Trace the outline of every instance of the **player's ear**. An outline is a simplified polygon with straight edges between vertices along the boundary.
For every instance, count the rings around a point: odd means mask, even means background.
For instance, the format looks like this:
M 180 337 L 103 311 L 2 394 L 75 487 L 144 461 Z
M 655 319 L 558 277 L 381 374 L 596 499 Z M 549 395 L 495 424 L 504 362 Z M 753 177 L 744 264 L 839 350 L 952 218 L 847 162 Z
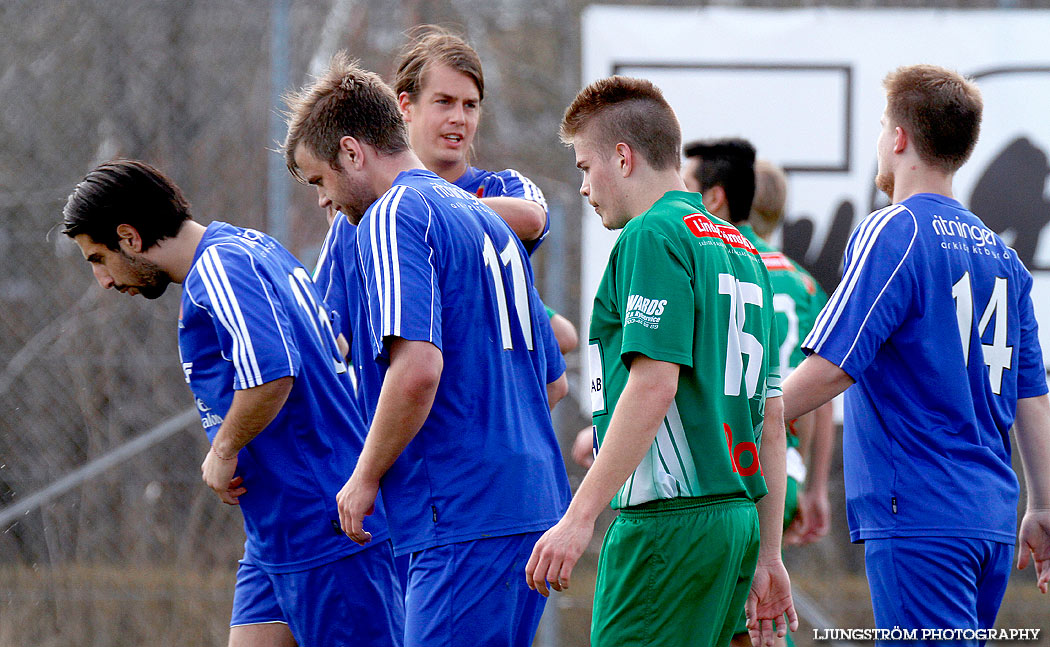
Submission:
M 619 142 L 616 146 L 616 162 L 623 177 L 628 177 L 632 173 L 635 162 L 633 151 L 627 143 Z
M 142 237 L 134 226 L 127 224 L 122 224 L 117 226 L 116 231 L 118 238 L 118 243 L 121 248 L 136 253 L 141 253 L 143 250 Z
M 397 98 L 399 108 L 404 121 L 407 123 L 411 121 L 411 98 L 408 92 L 401 92 Z
M 727 199 L 725 189 L 720 185 L 715 185 L 702 192 L 702 202 L 707 210 L 713 214 L 718 212 L 727 204 Z
M 895 128 L 894 153 L 900 153 L 904 151 L 908 142 L 908 136 L 905 130 L 902 127 L 898 126 Z
M 357 138 L 350 136 L 343 136 L 339 142 L 339 156 L 345 163 L 349 163 L 354 170 L 360 170 L 364 160 L 364 148 L 361 142 Z

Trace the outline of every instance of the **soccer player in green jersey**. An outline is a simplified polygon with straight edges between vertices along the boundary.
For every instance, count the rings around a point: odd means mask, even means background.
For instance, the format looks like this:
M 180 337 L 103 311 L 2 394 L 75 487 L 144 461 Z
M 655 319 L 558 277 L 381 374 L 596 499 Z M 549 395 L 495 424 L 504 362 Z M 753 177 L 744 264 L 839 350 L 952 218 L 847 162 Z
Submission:
M 580 190 L 610 229 L 622 229 L 595 299 L 590 334 L 593 418 L 599 447 L 597 456 L 564 517 L 539 540 L 526 567 L 526 581 L 542 593 L 568 588 L 573 568 L 593 535 L 595 519 L 608 502 L 621 511 L 605 538 L 599 562 L 591 630 L 592 646 L 639 644 L 723 646 L 729 643 L 740 608 L 747 601 L 749 627 L 755 644 L 772 645 L 776 636 L 797 627 L 787 574 L 780 557 L 785 445 L 771 291 L 767 272 L 756 249 L 734 227 L 706 212 L 698 195 L 687 192 L 679 173 L 681 136 L 677 119 L 658 88 L 648 81 L 617 76 L 599 80 L 578 93 L 561 125 L 561 139 L 572 146 L 584 178 Z
M 683 178 L 688 188 L 702 193 L 705 206 L 711 213 L 733 223 L 758 249 L 769 272 L 774 293 L 774 308 L 777 314 L 781 379 L 785 378 L 805 359 L 800 343 L 813 327 L 817 316 L 827 301 L 827 295 L 806 270 L 767 242 L 781 219 L 786 198 L 786 182 L 781 170 L 767 162 L 756 160 L 754 147 L 745 140 L 736 137 L 688 143 L 684 149 Z M 827 533 L 830 517 L 826 485 L 833 439 L 832 408 L 830 401 L 816 411 L 794 421 L 788 431 L 788 454 L 787 459 L 788 497 L 785 508 L 785 544 L 803 544 L 818 540 Z M 806 489 L 796 489 L 804 483 Z
M 810 275 L 758 235 L 750 221 L 756 188 L 755 149 L 748 141 L 737 137 L 691 142 L 684 147 L 687 163 L 683 179 L 687 186 L 700 192 L 705 206 L 712 214 L 733 224 L 758 250 L 770 276 L 778 335 L 776 343 L 779 353 L 779 373 L 784 377 L 802 361 L 801 338 L 808 334 L 827 298 Z M 814 412 L 793 423 L 787 435 L 786 473 L 787 477 L 784 522 L 786 543 L 802 543 L 807 508 L 803 503 L 808 495 L 799 486 L 811 487 L 817 510 L 828 510 L 826 488 L 831 436 L 831 415 L 821 417 L 820 435 L 815 435 L 814 422 L 818 413 Z M 742 608 L 732 645 L 749 645 Z M 812 480 L 808 478 L 806 456 L 810 448 L 817 460 Z M 810 542 L 820 537 L 815 531 Z
M 799 450 L 805 461 L 806 472 L 805 487 L 798 492 L 798 513 L 791 526 L 785 529 L 784 543 L 788 545 L 805 545 L 822 539 L 830 529 L 830 508 L 827 489 L 827 483 L 835 437 L 832 405 L 829 401 L 810 414 L 805 415 L 792 423 L 800 439 Z M 787 195 L 787 179 L 784 170 L 766 159 L 755 159 L 755 193 L 748 222 L 756 234 L 767 243 L 783 222 Z M 827 295 L 812 276 L 793 259 L 787 258 L 806 279 L 806 290 L 817 294 L 814 317 L 827 301 Z M 800 324 L 798 340 L 789 357 L 787 370 L 782 366 L 781 377 L 783 381 L 801 362 L 805 356 L 801 349 L 801 342 L 805 334 Z

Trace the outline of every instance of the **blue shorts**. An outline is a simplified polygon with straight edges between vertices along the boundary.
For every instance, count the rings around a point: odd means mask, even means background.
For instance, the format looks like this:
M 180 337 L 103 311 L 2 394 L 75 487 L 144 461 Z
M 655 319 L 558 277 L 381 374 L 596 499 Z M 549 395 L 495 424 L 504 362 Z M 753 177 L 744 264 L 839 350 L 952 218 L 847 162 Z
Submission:
M 250 563 L 240 562 L 237 575 L 230 627 L 279 622 L 286 623 L 300 646 L 357 644 L 399 647 L 403 644 L 404 620 L 403 595 L 394 564 L 390 541 L 385 541 L 374 546 L 338 560 L 307 570 L 288 573 L 267 573 Z
M 529 533 L 462 542 L 421 550 L 411 555 L 405 604 L 405 647 L 457 647 L 463 645 L 497 645 L 509 647 L 531 647 L 546 599 L 525 584 L 525 567 L 534 546 L 542 532 Z
M 872 600 L 876 628 L 917 629 L 920 640 L 910 644 L 942 645 L 945 643 L 921 640 L 921 629 L 967 629 L 992 628 L 1007 585 L 1013 558 L 1013 545 L 990 540 L 954 537 L 896 537 L 865 540 L 865 564 Z M 976 645 L 977 641 L 952 643 Z M 901 644 L 887 642 L 878 644 L 895 645 Z

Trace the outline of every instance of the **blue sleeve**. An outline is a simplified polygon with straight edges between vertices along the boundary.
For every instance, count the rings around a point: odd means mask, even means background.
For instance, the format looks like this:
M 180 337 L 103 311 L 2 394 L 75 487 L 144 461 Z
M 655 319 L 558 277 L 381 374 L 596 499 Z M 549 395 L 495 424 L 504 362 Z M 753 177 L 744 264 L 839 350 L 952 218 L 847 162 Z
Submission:
M 241 247 L 231 244 L 212 245 L 203 252 L 187 279 L 185 289 L 189 290 L 193 300 L 211 314 L 223 356 L 231 361 L 235 370 L 233 389 L 253 388 L 282 377 L 297 375 L 301 363 L 298 349 L 295 345 L 288 316 L 271 286 L 258 271 L 253 257 Z
M 912 276 L 908 263 L 914 249 L 917 227 L 913 214 L 902 205 L 893 205 L 866 217 L 850 238 L 845 257 L 845 271 L 839 286 L 817 318 L 815 325 L 803 344 L 806 353 L 816 353 L 835 364 L 856 380 L 872 361 L 879 348 L 901 324 L 915 297 Z
M 337 213 L 337 218 L 327 234 L 321 248 L 313 275 L 313 281 L 326 305 L 336 335 L 343 334 L 346 339 L 350 339 L 348 328 L 350 319 L 347 298 L 346 273 L 346 259 L 351 258 L 346 249 L 348 239 L 353 239 L 345 234 L 346 227 L 342 226 L 340 220 L 345 221 L 345 216 Z
M 536 317 L 540 330 L 540 338 L 543 345 L 547 368 L 546 379 L 547 384 L 554 382 L 565 373 L 566 365 L 552 327 L 550 323 L 550 318 L 547 314 L 547 309 L 539 296 L 537 289 L 533 285 L 532 294 L 532 310 L 540 314 Z
M 1017 389 L 1017 398 L 1036 397 L 1047 393 L 1046 373 L 1038 333 L 1038 325 L 1035 318 L 1031 296 L 1032 278 L 1028 272 L 1024 271 L 1018 303 L 1019 307 L 1020 333 L 1019 366 Z
M 359 226 L 356 238 L 357 256 L 366 295 L 369 333 L 375 358 L 388 358 L 388 338 L 396 337 L 414 341 L 429 341 L 441 350 L 441 312 L 442 304 L 434 258 L 436 252 L 430 234 L 433 218 L 432 210 L 419 192 L 407 186 L 395 186 L 370 207 Z
M 549 233 L 550 226 L 549 211 L 547 203 L 543 194 L 539 187 L 518 171 L 511 169 L 507 169 L 491 175 L 485 180 L 483 197 L 513 197 L 533 201 L 542 207 L 546 215 L 543 232 L 537 239 L 524 243 L 527 253 L 531 256 Z

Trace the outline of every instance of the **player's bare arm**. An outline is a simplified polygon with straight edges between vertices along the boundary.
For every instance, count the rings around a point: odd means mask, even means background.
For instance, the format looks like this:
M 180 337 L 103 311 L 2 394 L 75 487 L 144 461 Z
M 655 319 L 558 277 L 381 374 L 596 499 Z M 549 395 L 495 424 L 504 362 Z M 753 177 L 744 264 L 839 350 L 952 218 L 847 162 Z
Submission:
M 773 397 L 766 400 L 760 455 L 760 463 L 768 492 L 757 504 L 760 528 L 760 545 L 755 575 L 747 602 L 748 629 L 753 645 L 771 647 L 775 644 L 775 638 L 786 636 L 788 625 L 792 631 L 797 630 L 798 622 L 791 596 L 789 578 L 781 558 L 782 523 L 786 484 L 785 461 L 786 442 L 783 412 L 783 398 Z M 783 619 L 786 613 L 788 622 L 786 626 Z
M 806 477 L 797 494 L 798 510 L 796 517 L 785 531 L 783 539 L 785 545 L 803 545 L 815 542 L 826 536 L 830 526 L 830 505 L 828 500 L 827 485 L 832 450 L 834 442 L 833 405 L 829 402 L 793 421 L 792 426 L 799 439 L 799 449 L 806 467 Z
M 547 384 L 548 403 L 551 410 L 568 394 L 568 384 L 566 376 L 564 372 L 561 376 L 554 381 Z
M 539 203 L 521 198 L 504 196 L 482 198 L 481 201 L 495 211 L 507 223 L 522 242 L 529 242 L 537 239 L 542 235 L 546 225 L 547 213 Z
M 784 414 L 788 420 L 797 418 L 828 402 L 854 384 L 854 380 L 844 371 L 833 363 L 814 353 L 805 359 L 783 383 L 783 398 Z
M 578 431 L 574 440 L 571 453 L 574 462 L 585 469 L 589 469 L 594 463 L 593 441 L 594 437 L 594 430 L 593 426 L 587 426 Z
M 1019 530 L 1018 569 L 1025 569 L 1030 561 L 1034 561 L 1037 575 L 1037 586 L 1045 595 L 1050 587 L 1050 399 L 1046 394 L 1038 397 L 1018 399 L 1015 426 L 1016 443 L 1022 462 L 1027 494 L 1027 507 Z
M 408 340 L 394 337 L 390 343 L 390 365 L 382 386 L 374 418 L 366 438 L 362 452 L 354 472 L 337 495 L 337 503 L 342 530 L 357 544 L 366 544 L 372 535 L 363 529 L 363 518 L 373 513 L 380 480 L 408 444 L 420 430 L 430 412 L 442 373 L 443 358 L 440 350 L 429 342 Z
M 797 440 L 797 450 L 806 469 L 806 477 L 804 482 L 800 482 L 796 494 L 797 510 L 789 526 L 783 529 L 783 545 L 789 546 L 802 544 L 802 536 L 806 522 L 806 503 L 803 483 L 808 484 L 810 479 L 809 475 L 810 453 L 812 445 L 815 416 L 815 411 L 796 419 L 787 421 L 786 435 L 790 438 L 793 433 Z M 787 457 L 792 451 L 789 445 Z
M 813 418 L 812 434 L 807 465 L 807 475 L 804 498 L 805 511 L 801 539 L 802 544 L 812 543 L 826 536 L 830 528 L 830 506 L 828 498 L 827 483 L 830 470 L 831 457 L 835 441 L 835 432 L 833 418 L 833 406 L 829 401 L 810 414 Z
M 577 348 L 579 341 L 578 333 L 575 327 L 568 319 L 561 315 L 556 313 L 549 319 L 559 346 L 560 351 L 564 356 Z
M 239 505 L 238 497 L 247 491 L 241 484 L 240 477 L 234 478 L 237 465 L 237 455 L 240 450 L 272 422 L 284 405 L 294 383 L 294 378 L 287 376 L 254 387 L 235 391 L 230 409 L 225 417 L 201 466 L 203 480 L 226 504 Z
M 795 428 L 800 437 L 799 449 L 803 456 L 806 467 L 806 478 L 798 493 L 798 513 L 796 519 L 784 533 L 784 543 L 790 545 L 804 545 L 818 541 L 826 535 L 830 527 L 830 505 L 828 499 L 827 483 L 834 440 L 833 405 L 829 401 L 795 422 Z
M 537 543 L 526 566 L 526 583 L 544 596 L 549 596 L 548 586 L 560 591 L 568 588 L 574 566 L 590 542 L 597 517 L 640 463 L 652 444 L 677 391 L 680 366 L 639 355 L 632 361 L 627 383 L 618 401 L 598 456 L 580 486 L 563 518 L 543 535 Z

